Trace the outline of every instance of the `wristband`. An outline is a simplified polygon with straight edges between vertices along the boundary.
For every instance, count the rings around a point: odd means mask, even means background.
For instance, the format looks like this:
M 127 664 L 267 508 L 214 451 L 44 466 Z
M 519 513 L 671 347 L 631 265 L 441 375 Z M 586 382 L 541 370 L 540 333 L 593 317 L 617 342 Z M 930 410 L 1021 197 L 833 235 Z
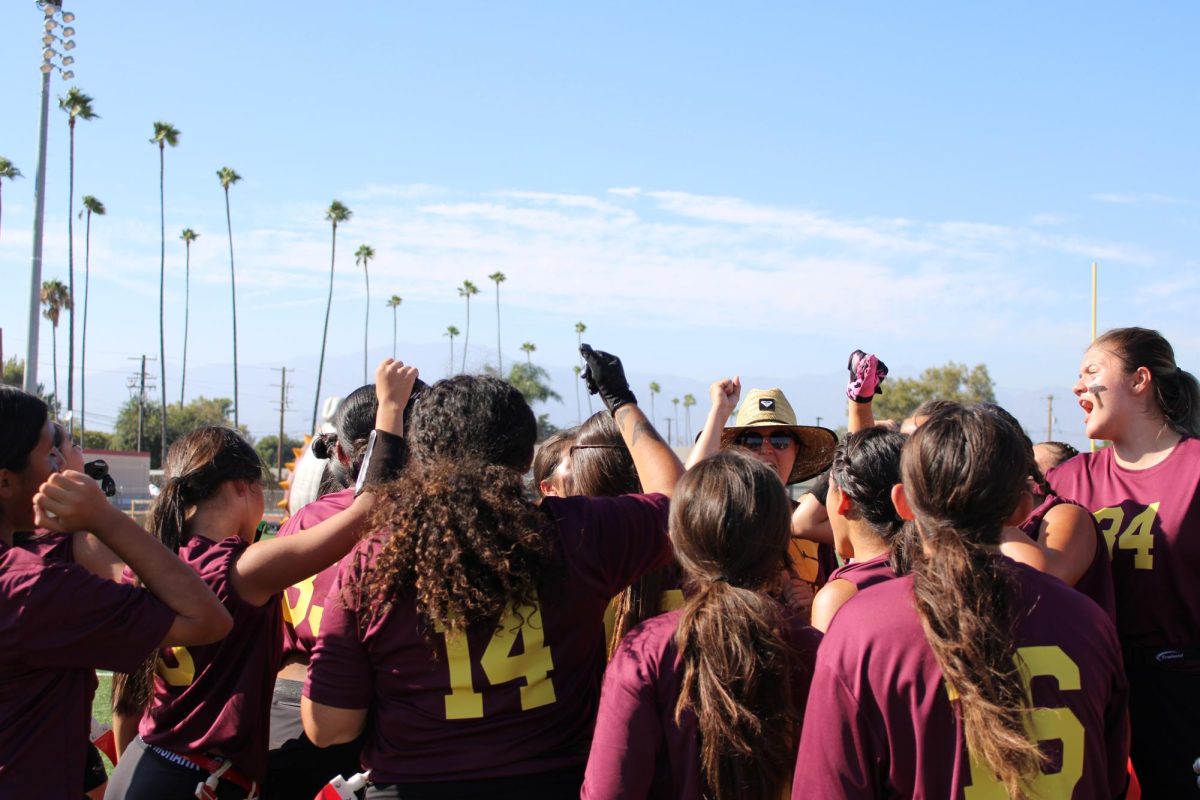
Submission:
M 406 460 L 407 450 L 405 439 L 401 436 L 375 428 L 370 434 L 365 455 L 355 486 L 355 497 L 380 484 L 385 483 L 397 477 Z

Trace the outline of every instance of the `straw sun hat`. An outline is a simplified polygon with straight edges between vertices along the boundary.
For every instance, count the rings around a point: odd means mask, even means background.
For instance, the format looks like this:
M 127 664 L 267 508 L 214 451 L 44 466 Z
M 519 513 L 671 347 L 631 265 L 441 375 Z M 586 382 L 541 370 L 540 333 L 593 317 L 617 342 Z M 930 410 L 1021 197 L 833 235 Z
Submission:
M 782 391 L 778 388 L 750 390 L 736 413 L 734 425 L 723 429 L 721 440 L 721 448 L 729 447 L 738 435 L 750 429 L 759 428 L 782 428 L 795 435 L 799 442 L 793 468 L 785 483 L 789 485 L 816 476 L 830 467 L 837 442 L 836 434 L 832 430 L 822 427 L 797 425 L 795 413 Z

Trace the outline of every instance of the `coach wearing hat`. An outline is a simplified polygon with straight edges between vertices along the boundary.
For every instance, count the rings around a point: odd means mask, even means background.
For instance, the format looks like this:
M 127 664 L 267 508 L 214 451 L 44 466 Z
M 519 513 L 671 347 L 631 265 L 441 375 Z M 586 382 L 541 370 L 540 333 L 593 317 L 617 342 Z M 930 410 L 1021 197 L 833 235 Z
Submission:
M 723 426 L 737 405 L 741 392 L 740 380 L 736 377 L 715 382 L 710 388 L 711 408 L 704 427 L 687 461 L 688 468 L 730 446 L 743 448 L 773 469 L 786 486 L 815 477 L 829 468 L 837 442 L 836 434 L 828 428 L 798 425 L 794 410 L 780 389 L 750 389 L 737 411 L 733 426 Z M 794 538 L 789 551 L 796 574 L 807 586 L 808 601 L 838 563 L 831 546 Z

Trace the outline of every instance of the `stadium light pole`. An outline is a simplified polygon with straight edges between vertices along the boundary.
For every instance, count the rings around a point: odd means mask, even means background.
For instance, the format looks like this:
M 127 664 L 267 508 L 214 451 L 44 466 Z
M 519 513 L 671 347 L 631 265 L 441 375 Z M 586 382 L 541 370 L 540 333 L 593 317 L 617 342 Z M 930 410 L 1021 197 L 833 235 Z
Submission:
M 60 43 L 64 52 L 75 48 L 73 37 L 76 31 L 70 26 L 76 15 L 62 10 L 61 0 L 43 0 L 38 4 L 44 14 L 43 57 L 41 68 L 42 78 L 38 154 L 35 183 L 35 203 L 28 334 L 24 379 L 25 392 L 36 395 L 38 386 L 37 373 L 39 348 L 40 310 L 45 193 L 47 134 L 51 74 L 57 69 L 65 81 L 73 79 L 74 73 L 66 68 L 73 64 L 74 58 L 53 48 L 54 43 Z M 63 25 L 61 39 L 54 31 L 60 27 L 59 19 Z

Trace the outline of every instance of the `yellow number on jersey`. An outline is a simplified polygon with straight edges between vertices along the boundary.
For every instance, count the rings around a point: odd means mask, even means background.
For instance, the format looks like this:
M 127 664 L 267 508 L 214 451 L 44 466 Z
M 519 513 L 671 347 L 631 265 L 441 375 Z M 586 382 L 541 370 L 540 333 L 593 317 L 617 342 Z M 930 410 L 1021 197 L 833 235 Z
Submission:
M 1062 742 L 1062 762 L 1060 770 L 1054 774 L 1040 773 L 1028 788 L 1028 796 L 1035 799 L 1066 798 L 1071 796 L 1083 773 L 1085 730 L 1075 714 L 1067 707 L 1033 709 L 1028 726 L 1028 734 L 1032 740 L 1040 742 L 1057 740 Z M 1081 687 L 1080 673 L 1077 665 L 1057 646 L 1020 647 L 1014 658 L 1020 669 L 1028 700 L 1032 706 L 1031 682 L 1038 676 L 1052 677 L 1057 681 L 1060 691 L 1079 691 Z M 1008 795 L 1003 785 L 974 754 L 968 752 L 971 785 L 964 788 L 964 800 L 1007 800 Z M 952 700 L 956 694 L 949 687 Z
M 170 648 L 177 666 L 173 667 L 168 665 L 160 652 L 156 659 L 156 672 L 168 685 L 176 687 L 185 687 L 191 685 L 195 677 L 195 669 L 194 660 L 186 648 L 182 646 L 176 646 Z
M 314 637 L 319 635 L 320 624 L 323 617 L 323 607 L 313 602 L 315 576 L 311 576 L 291 587 L 299 592 L 299 596 L 294 606 L 290 601 L 288 590 L 284 590 L 282 599 L 284 620 L 295 628 L 307 618 Z
M 1161 504 L 1157 502 L 1148 505 L 1133 518 L 1122 531 L 1125 515 L 1122 507 L 1110 507 L 1097 510 L 1094 515 L 1099 527 L 1105 538 L 1110 558 L 1113 557 L 1114 544 L 1121 550 L 1134 550 L 1134 569 L 1153 570 L 1153 552 L 1154 542 L 1152 528 Z
M 535 595 L 533 605 L 511 606 L 487 645 L 480 662 L 489 683 L 494 686 L 520 679 L 525 680 L 520 689 L 521 710 L 529 710 L 553 703 L 557 699 L 549 673 L 554 667 L 550 647 L 545 644 L 540 605 Z M 451 691 L 445 698 L 446 719 L 468 719 L 483 717 L 483 694 L 475 690 L 472 677 L 472 665 L 467 636 L 461 632 L 450 632 L 439 626 L 438 631 L 445 639 Z M 512 654 L 518 636 L 522 643 L 522 653 Z

